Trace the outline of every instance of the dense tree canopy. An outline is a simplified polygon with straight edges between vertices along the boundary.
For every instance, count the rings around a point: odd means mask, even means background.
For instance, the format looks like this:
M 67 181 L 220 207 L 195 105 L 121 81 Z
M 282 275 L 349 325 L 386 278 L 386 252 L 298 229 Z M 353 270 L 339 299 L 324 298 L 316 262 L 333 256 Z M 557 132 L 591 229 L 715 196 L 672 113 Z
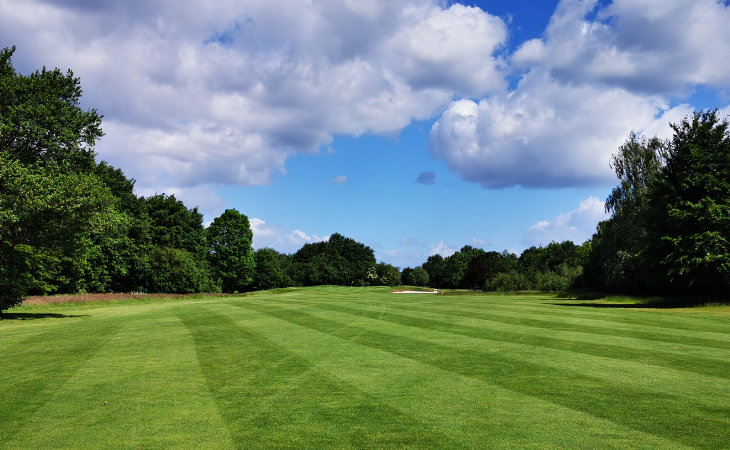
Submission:
M 380 262 L 375 267 L 376 278 L 373 283 L 374 284 L 385 286 L 396 286 L 401 284 L 401 274 L 398 268 L 390 264 Z
M 336 233 L 331 235 L 328 241 L 310 244 L 306 244 L 292 256 L 292 278 L 295 283 L 303 285 L 316 285 L 327 284 L 351 286 L 365 286 L 369 284 L 371 274 L 377 264 L 372 249 L 354 240 Z
M 100 118 L 95 111 L 84 111 L 78 106 L 81 93 L 78 80 L 69 72 L 65 75 L 58 71 L 39 71 L 27 77 L 16 73 L 11 62 L 14 48 L 0 50 L 0 310 L 17 303 L 30 292 L 40 293 L 78 290 L 85 287 L 83 280 L 91 269 L 89 262 L 94 236 L 105 235 L 112 237 L 126 228 L 125 218 L 117 211 L 117 201 L 106 186 L 93 175 L 94 157 L 91 147 L 101 134 Z
M 647 214 L 651 227 L 651 238 L 649 242 L 649 254 L 655 257 L 667 279 L 673 284 L 694 295 L 717 298 L 727 296 L 730 285 L 730 134 L 727 121 L 720 121 L 716 110 L 697 113 L 672 126 L 675 135 L 665 146 L 663 157 L 667 161 L 654 182 L 650 197 L 650 208 Z
M 208 256 L 213 272 L 221 281 L 224 292 L 243 291 L 253 280 L 253 273 L 255 265 L 252 243 L 253 235 L 247 216 L 240 213 L 234 209 L 228 209 L 213 221 L 206 231 L 208 247 Z
M 605 203 L 613 217 L 599 225 L 592 241 L 592 253 L 587 268 L 588 282 L 607 289 L 643 293 L 666 293 L 717 298 L 726 298 L 730 283 L 730 135 L 727 122 L 718 118 L 718 111 L 696 112 L 673 126 L 674 137 L 667 141 L 638 139 L 633 134 L 612 161 L 620 182 Z
M 72 71 L 68 70 L 65 74 L 58 69 L 51 70 L 43 69 L 27 76 L 16 73 L 11 61 L 15 47 L 0 50 L 0 132 L 0 147 L 8 156 L 25 164 L 45 163 L 52 162 L 77 170 L 90 171 L 94 166 L 94 158 L 93 147 L 97 139 L 102 136 L 101 117 L 95 110 L 82 110 L 79 105 L 82 92 L 79 79 L 74 77 Z
M 423 267 L 419 267 L 413 268 L 408 267 L 403 270 L 401 276 L 403 284 L 413 286 L 419 286 L 424 287 L 429 285 L 429 274 Z
M 252 289 L 257 290 L 263 290 L 291 286 L 292 282 L 289 276 L 289 259 L 288 255 L 282 254 L 271 248 L 262 248 L 254 252 L 255 269 L 253 274 Z

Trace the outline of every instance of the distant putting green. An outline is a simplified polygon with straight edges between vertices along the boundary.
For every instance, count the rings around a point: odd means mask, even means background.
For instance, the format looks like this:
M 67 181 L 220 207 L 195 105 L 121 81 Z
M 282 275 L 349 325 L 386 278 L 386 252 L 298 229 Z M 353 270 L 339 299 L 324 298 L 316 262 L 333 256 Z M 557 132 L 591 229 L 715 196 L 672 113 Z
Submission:
M 446 295 L 391 294 L 386 288 L 320 287 L 207 299 L 139 300 L 109 304 L 22 306 L 11 311 L 10 319 L 0 321 L 0 448 L 307 447 L 359 447 L 680 448 L 684 447 L 725 448 L 730 447 L 730 307 L 679 309 L 635 309 L 631 303 L 558 300 L 554 296 Z

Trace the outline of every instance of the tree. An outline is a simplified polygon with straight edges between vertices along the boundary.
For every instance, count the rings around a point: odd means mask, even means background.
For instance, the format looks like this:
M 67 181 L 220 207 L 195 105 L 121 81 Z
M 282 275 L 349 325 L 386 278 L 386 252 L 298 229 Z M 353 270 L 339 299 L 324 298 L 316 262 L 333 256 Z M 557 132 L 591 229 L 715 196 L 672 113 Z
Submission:
M 18 303 L 31 291 L 41 293 L 64 291 L 75 291 L 87 265 L 92 233 L 111 234 L 125 227 L 124 217 L 116 211 L 114 198 L 105 186 L 93 175 L 81 173 L 69 173 L 52 169 L 52 164 L 41 167 L 27 166 L 0 151 L 0 311 Z
M 372 249 L 354 240 L 336 233 L 331 235 L 328 241 L 309 244 L 306 244 L 292 256 L 291 274 L 294 282 L 299 285 L 318 285 L 327 284 L 351 286 L 365 286 L 369 284 L 370 279 L 369 275 L 375 267 L 376 263 Z
M 208 247 L 208 256 L 213 272 L 221 281 L 224 292 L 243 291 L 253 280 L 253 272 L 255 265 L 252 243 L 253 234 L 247 216 L 240 213 L 234 209 L 228 209 L 213 221 L 206 231 Z
M 610 290 L 637 293 L 649 291 L 657 283 L 653 281 L 656 277 L 653 269 L 654 265 L 647 257 L 645 253 L 649 238 L 648 232 L 650 227 L 647 215 L 652 187 L 659 176 L 664 160 L 664 150 L 666 143 L 656 138 L 648 139 L 643 136 L 640 140 L 635 133 L 631 133 L 628 139 L 611 159 L 611 166 L 615 171 L 620 184 L 612 190 L 606 201 L 606 211 L 612 214 L 610 220 L 599 223 L 596 233 L 591 241 L 592 252 L 587 265 L 586 277 L 593 286 Z
M 727 120 L 720 120 L 716 110 L 695 113 L 678 124 L 671 125 L 674 131 L 673 138 L 667 143 L 664 155 L 666 163 L 654 183 L 650 198 L 650 214 L 651 226 L 650 252 L 675 288 L 681 287 L 685 292 L 709 298 L 727 298 L 730 287 L 730 133 Z
M 383 262 L 377 264 L 375 268 L 377 277 L 375 281 L 376 285 L 385 286 L 396 286 L 401 284 L 401 279 L 400 272 L 398 268 L 392 265 Z
M 730 135 L 727 121 L 719 120 L 716 109 L 697 113 L 672 126 L 674 134 L 671 140 L 643 139 L 639 141 L 633 133 L 612 162 L 620 182 L 605 204 L 612 217 L 599 225 L 591 243 L 592 252 L 587 267 L 586 279 L 595 285 L 612 290 L 629 290 L 634 292 L 683 294 L 708 298 L 726 297 L 730 282 Z
M 421 267 L 417 267 L 412 269 L 408 268 L 403 269 L 401 277 L 403 283 L 407 285 L 414 286 L 418 286 L 423 287 L 428 286 L 429 282 L 429 275 L 427 271 Z
M 442 278 L 443 286 L 449 288 L 468 288 L 464 278 L 467 272 L 467 269 L 472 259 L 484 253 L 484 250 L 476 248 L 466 245 L 452 255 L 444 259 L 443 263 Z
M 436 288 L 440 288 L 443 286 L 444 268 L 444 259 L 439 253 L 434 255 L 430 256 L 427 260 L 421 267 L 428 273 L 430 286 Z
M 24 76 L 15 72 L 11 60 L 15 47 L 0 49 L 0 124 L 0 149 L 10 157 L 26 165 L 53 162 L 65 166 L 74 171 L 92 171 L 94 166 L 94 156 L 93 147 L 97 139 L 102 136 L 101 123 L 102 117 L 93 109 L 85 111 L 79 107 L 82 92 L 79 79 L 74 77 L 70 69 L 64 75 L 59 69 L 49 70 L 45 68 L 28 76 Z
M 206 253 L 206 245 L 205 230 L 202 223 L 204 217 L 198 211 L 197 207 L 189 209 L 173 195 L 158 194 L 144 199 L 144 207 L 150 222 L 150 232 L 152 244 L 160 247 L 164 247 L 184 249 L 197 256 L 203 257 Z
M 11 64 L 14 47 L 0 50 L 0 310 L 18 303 L 30 292 L 68 292 L 83 288 L 83 279 L 90 269 L 89 259 L 94 235 L 111 235 L 125 228 L 125 222 L 116 209 L 116 200 L 93 173 L 94 163 L 93 144 L 101 135 L 101 117 L 93 110 L 84 111 L 79 107 L 81 92 L 79 80 L 69 70 L 65 75 L 57 69 L 37 71 L 29 76 L 19 75 Z
M 255 268 L 253 276 L 252 287 L 255 290 L 264 290 L 289 286 L 290 282 L 288 278 L 287 271 L 288 256 L 270 248 L 264 248 L 255 251 L 254 256 Z
M 148 258 L 149 269 L 145 283 L 146 288 L 151 292 L 175 293 L 184 294 L 202 292 L 220 292 L 220 286 L 212 278 L 206 262 L 198 259 L 189 251 L 182 249 L 166 247 L 154 247 Z
M 135 180 L 127 178 L 122 170 L 117 169 L 103 161 L 96 166 L 94 173 L 109 189 L 114 197 L 118 198 L 118 208 L 127 218 L 129 225 L 123 234 L 109 235 L 96 235 L 93 250 L 94 255 L 90 259 L 92 270 L 87 277 L 87 289 L 99 292 L 109 291 L 124 292 L 148 290 L 144 281 L 149 271 L 148 265 L 149 255 L 152 250 L 151 223 L 147 211 L 145 199 L 138 198 L 134 193 Z
M 517 259 L 515 255 L 510 253 L 505 250 L 501 253 L 493 251 L 478 254 L 472 258 L 467 267 L 464 277 L 464 282 L 465 286 L 471 289 L 484 289 L 488 281 L 500 273 L 509 271 L 516 268 L 517 264 Z

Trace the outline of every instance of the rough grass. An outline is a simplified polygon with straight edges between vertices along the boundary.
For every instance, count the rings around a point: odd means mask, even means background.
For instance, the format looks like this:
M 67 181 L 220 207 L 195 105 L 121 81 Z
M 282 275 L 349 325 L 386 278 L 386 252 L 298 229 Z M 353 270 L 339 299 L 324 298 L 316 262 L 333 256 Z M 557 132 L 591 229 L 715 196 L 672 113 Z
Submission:
M 730 312 L 724 305 L 698 308 L 648 308 L 626 299 L 568 300 L 546 295 L 392 295 L 387 288 L 318 287 L 215 298 L 133 299 L 125 302 L 23 306 L 10 311 L 10 320 L 0 321 L 0 377 L 0 448 L 208 447 L 405 447 L 636 448 L 727 447 L 730 437 Z
M 158 294 L 136 293 L 86 293 L 82 294 L 75 294 L 44 296 L 31 296 L 25 299 L 22 304 L 25 306 L 70 303 L 76 304 L 91 303 L 116 302 L 137 299 L 179 299 L 190 298 L 213 297 L 221 297 L 229 295 L 227 294 L 212 293 L 206 294 Z

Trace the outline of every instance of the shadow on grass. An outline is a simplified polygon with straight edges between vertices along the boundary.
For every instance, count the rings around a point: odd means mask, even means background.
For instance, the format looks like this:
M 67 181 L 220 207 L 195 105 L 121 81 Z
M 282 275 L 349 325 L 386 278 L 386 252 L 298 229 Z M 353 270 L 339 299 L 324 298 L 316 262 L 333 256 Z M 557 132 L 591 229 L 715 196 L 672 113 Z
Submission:
M 727 305 L 727 302 L 720 302 L 697 299 L 677 298 L 637 299 L 633 299 L 629 301 L 613 301 L 609 298 L 595 299 L 595 302 L 588 302 L 584 301 L 576 302 L 570 300 L 592 300 L 581 298 L 567 298 L 565 302 L 559 303 L 550 303 L 557 306 L 576 307 L 605 308 L 623 308 L 660 309 L 687 308 L 705 306 Z
M 61 319 L 70 318 L 85 317 L 85 315 L 72 315 L 53 313 L 6 313 L 0 313 L 0 320 L 34 320 L 39 319 L 54 318 Z

